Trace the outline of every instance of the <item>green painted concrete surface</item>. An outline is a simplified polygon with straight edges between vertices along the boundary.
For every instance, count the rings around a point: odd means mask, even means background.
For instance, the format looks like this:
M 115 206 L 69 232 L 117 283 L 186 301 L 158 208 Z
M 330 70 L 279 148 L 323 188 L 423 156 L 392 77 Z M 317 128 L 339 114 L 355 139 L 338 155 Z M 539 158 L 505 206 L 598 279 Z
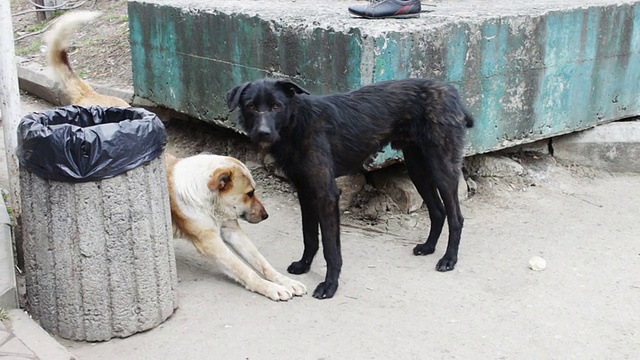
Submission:
M 496 1 L 489 10 L 483 1 L 439 3 L 417 19 L 371 21 L 351 18 L 345 13 L 349 2 L 322 0 L 243 2 L 239 0 L 207 1 L 156 0 L 152 1 L 129 1 L 130 36 L 135 91 L 136 95 L 218 125 L 237 128 L 234 114 L 229 114 L 224 101 L 226 91 L 241 83 L 265 76 L 293 78 L 310 91 L 320 94 L 349 90 L 378 81 L 410 77 L 430 77 L 455 83 L 476 119 L 476 126 L 468 132 L 467 155 L 487 152 L 591 127 L 597 124 L 640 114 L 640 1 L 584 1 L 560 0 L 553 2 Z M 370 168 L 383 166 L 400 158 L 398 153 L 386 147 L 373 161 Z

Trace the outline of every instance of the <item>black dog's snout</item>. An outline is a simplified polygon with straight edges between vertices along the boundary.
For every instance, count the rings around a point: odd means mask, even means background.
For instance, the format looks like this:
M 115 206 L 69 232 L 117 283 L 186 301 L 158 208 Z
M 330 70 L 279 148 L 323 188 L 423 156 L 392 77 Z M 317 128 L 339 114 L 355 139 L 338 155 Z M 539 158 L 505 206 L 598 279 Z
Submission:
M 271 135 L 271 131 L 268 127 L 263 125 L 258 128 L 258 133 L 257 131 L 258 136 L 261 140 L 265 140 L 269 138 Z

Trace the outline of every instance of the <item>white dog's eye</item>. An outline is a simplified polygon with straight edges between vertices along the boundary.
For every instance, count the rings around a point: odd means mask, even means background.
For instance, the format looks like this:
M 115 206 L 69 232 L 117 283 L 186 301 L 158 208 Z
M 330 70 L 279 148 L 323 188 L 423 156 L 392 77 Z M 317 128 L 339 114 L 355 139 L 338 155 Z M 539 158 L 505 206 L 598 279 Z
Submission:
M 247 195 L 249 198 L 253 198 L 254 196 L 254 190 L 253 190 L 249 192 L 248 191 Z

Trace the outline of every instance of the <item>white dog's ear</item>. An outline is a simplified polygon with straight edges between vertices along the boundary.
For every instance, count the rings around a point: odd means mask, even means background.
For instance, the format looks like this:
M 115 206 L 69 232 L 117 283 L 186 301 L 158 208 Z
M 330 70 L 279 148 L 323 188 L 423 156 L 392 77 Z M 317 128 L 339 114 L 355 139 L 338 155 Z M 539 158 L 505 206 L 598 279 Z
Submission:
M 209 189 L 214 192 L 223 192 L 227 191 L 231 189 L 233 185 L 232 180 L 233 170 L 224 168 L 222 169 L 218 169 L 210 175 L 210 180 L 208 184 Z

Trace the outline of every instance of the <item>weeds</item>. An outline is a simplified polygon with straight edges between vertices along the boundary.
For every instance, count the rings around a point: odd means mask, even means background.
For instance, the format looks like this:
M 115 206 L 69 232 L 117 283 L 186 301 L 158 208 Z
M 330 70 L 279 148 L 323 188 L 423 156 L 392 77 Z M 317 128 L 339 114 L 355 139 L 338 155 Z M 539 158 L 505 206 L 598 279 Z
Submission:
M 41 40 L 37 40 L 32 43 L 28 45 L 24 46 L 20 46 L 16 48 L 16 54 L 19 56 L 25 56 L 40 52 L 40 48 L 45 43 Z
M 2 197 L 6 207 L 8 214 L 12 220 L 14 216 L 14 212 L 13 209 L 10 205 L 10 203 L 9 194 L 5 192 L 2 192 Z
M 30 32 L 37 32 L 43 30 L 47 24 L 48 23 L 43 21 L 36 24 L 32 25 L 26 27 L 25 31 Z
M 121 23 L 128 22 L 128 16 L 126 15 L 125 15 L 114 14 L 110 15 L 106 18 L 111 22 L 115 22 L 119 24 Z
M 6 321 L 10 320 L 10 316 L 8 311 L 5 309 L 1 307 L 0 308 L 0 321 Z

